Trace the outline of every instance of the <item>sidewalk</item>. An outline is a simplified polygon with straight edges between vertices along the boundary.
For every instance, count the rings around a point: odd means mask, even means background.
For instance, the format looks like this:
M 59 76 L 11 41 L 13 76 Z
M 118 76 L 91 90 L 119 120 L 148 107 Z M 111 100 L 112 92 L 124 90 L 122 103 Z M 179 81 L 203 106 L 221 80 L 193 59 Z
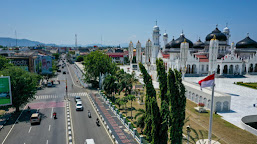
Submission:
M 136 140 L 133 137 L 130 133 L 128 129 L 124 126 L 114 113 L 113 113 L 105 102 L 101 99 L 99 94 L 97 93 L 96 93 L 94 94 L 92 93 L 90 94 L 92 98 L 96 103 L 98 110 L 99 108 L 100 113 L 104 118 L 105 119 L 107 124 L 111 130 L 113 135 L 114 135 L 119 144 L 121 143 L 126 144 L 137 144 Z M 95 94 L 96 94 L 96 98 L 95 95 Z

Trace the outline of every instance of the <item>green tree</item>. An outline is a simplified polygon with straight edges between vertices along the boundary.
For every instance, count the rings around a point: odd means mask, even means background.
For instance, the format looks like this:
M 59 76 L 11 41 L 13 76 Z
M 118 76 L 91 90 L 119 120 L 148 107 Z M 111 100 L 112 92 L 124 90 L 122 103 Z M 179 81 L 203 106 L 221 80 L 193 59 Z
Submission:
M 116 103 L 119 107 L 120 110 L 120 106 L 122 106 L 124 102 L 123 103 L 122 99 L 118 98 L 115 100 L 115 105 Z
M 186 98 L 185 95 L 185 88 L 183 84 L 182 85 L 181 73 L 176 70 L 174 70 L 174 73 L 170 68 L 168 78 L 168 88 L 170 100 L 170 110 L 171 114 L 170 121 L 170 130 L 169 128 L 170 136 L 170 142 L 173 143 L 182 144 L 182 130 L 184 125 L 185 113 Z
M 98 87 L 98 79 L 100 75 L 100 73 L 103 74 L 110 73 L 108 74 L 114 75 L 116 72 L 117 68 L 115 63 L 113 63 L 111 58 L 107 55 L 99 51 L 96 51 L 92 52 L 88 55 L 85 57 L 84 61 L 85 81 L 89 83 L 92 83 L 93 87 Z
M 156 60 L 157 70 L 157 74 L 159 83 L 160 95 L 159 97 L 161 98 L 161 112 L 160 110 L 161 115 L 160 119 L 162 124 L 160 130 L 160 137 L 161 143 L 166 143 L 168 140 L 168 131 L 169 113 L 169 103 L 168 105 L 169 99 L 167 95 L 167 75 L 165 71 L 165 67 L 162 59 L 158 59 Z
M 53 53 L 52 55 L 56 58 L 54 59 L 58 61 L 60 57 L 60 54 L 58 53 Z
M 126 103 L 127 105 L 128 101 L 127 97 L 123 97 L 122 99 L 124 106 L 125 104 L 125 109 L 126 113 L 125 111 L 127 117 L 127 108 Z
M 112 100 L 114 101 L 114 99 L 113 95 L 115 92 L 117 88 L 116 79 L 117 81 L 116 77 L 111 75 L 107 75 L 104 80 L 103 84 L 105 92 L 109 95 L 107 96 L 112 96 Z
M 136 121 L 138 128 L 139 126 L 141 130 L 141 134 L 145 126 L 145 120 L 146 116 L 145 111 L 144 109 L 139 109 L 136 111 L 138 111 L 135 116 L 135 120 L 136 119 L 138 120 Z M 136 118 L 139 117 L 138 119 Z
M 156 97 L 156 92 L 153 86 L 151 77 L 150 76 L 147 72 L 144 66 L 140 63 L 139 65 L 141 72 L 143 75 L 143 77 L 146 89 L 146 96 L 145 105 L 146 113 L 145 124 L 145 128 L 144 132 L 146 135 L 148 140 L 152 143 L 154 143 L 159 144 L 160 142 L 159 136 L 159 132 L 161 125 L 159 108 L 157 104 Z
M 137 98 L 133 95 L 129 95 L 128 94 L 127 99 L 130 100 L 131 104 L 131 109 L 130 107 L 131 113 L 131 119 L 133 119 L 132 114 L 132 101 L 133 101 Z
M 12 65 L 14 64 L 10 63 L 10 60 L 5 58 L 5 57 L 0 55 L 0 71 L 6 69 L 7 67 L 14 66 Z
M 36 74 L 27 72 L 24 70 L 15 66 L 12 67 L 10 67 L 0 72 L 0 74 L 6 76 L 10 76 L 11 81 L 12 99 L 12 106 L 16 108 L 16 111 L 19 111 L 20 106 L 24 105 L 34 98 L 34 96 L 37 90 L 36 85 L 37 87 L 38 77 Z
M 76 57 L 76 62 L 80 62 L 84 60 L 84 56 L 80 55 Z

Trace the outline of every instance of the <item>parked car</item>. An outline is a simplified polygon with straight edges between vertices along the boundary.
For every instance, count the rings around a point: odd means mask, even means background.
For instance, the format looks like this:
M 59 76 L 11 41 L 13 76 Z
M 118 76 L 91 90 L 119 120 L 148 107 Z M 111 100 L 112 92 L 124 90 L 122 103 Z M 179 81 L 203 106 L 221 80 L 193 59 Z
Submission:
M 95 144 L 94 139 L 86 139 L 84 144 Z
M 47 85 L 47 87 L 52 87 L 53 86 L 51 82 L 48 82 Z
M 36 124 L 34 123 L 39 124 L 40 124 L 41 120 L 41 115 L 38 113 L 33 113 L 31 116 L 30 121 L 31 125 Z
M 80 96 L 76 96 L 75 95 L 74 100 L 77 104 L 78 101 L 82 101 L 81 100 Z
M 63 74 L 66 74 L 66 71 L 63 71 Z
M 80 111 L 79 110 L 83 111 L 83 108 L 82 101 L 78 101 L 76 104 L 76 111 Z
M 58 68 L 57 72 L 61 72 L 60 68 L 59 70 Z

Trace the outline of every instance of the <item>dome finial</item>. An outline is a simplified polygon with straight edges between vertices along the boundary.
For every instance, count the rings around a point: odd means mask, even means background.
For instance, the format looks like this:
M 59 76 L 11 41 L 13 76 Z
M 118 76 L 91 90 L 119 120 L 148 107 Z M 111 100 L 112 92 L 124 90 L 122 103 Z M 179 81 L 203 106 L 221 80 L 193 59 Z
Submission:
M 182 30 L 182 35 L 183 33 L 183 28 Z
M 228 23 L 226 23 L 226 27 L 228 27 Z
M 216 28 L 218 28 L 218 24 L 216 24 Z
M 249 37 L 249 31 L 247 34 L 247 37 Z
M 155 21 L 156 23 L 156 27 L 157 25 L 157 20 Z

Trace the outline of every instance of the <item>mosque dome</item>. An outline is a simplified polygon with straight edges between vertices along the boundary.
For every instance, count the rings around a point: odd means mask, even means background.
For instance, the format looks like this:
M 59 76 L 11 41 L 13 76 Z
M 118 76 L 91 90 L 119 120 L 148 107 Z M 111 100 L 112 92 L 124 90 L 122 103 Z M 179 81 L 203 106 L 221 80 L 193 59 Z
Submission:
M 172 43 L 176 40 L 174 40 L 174 35 L 173 38 L 170 42 L 165 45 L 165 48 L 171 48 Z
M 230 31 L 228 27 L 226 27 L 223 29 L 223 33 L 230 33 Z
M 216 27 L 212 32 L 213 33 L 208 34 L 206 37 L 206 41 L 210 41 L 213 37 L 215 35 L 216 35 L 216 39 L 220 41 L 226 41 L 227 39 L 226 35 L 223 33 Z
M 253 40 L 249 37 L 249 35 L 247 35 L 247 37 L 244 39 L 240 41 L 236 44 L 236 48 L 257 48 L 257 42 Z
M 186 41 L 187 42 L 189 43 L 189 48 L 192 48 L 193 46 L 193 44 L 189 39 L 185 38 L 185 37 L 183 33 L 182 33 L 179 38 L 178 38 L 171 43 L 171 48 L 180 48 L 180 44 L 185 41 L 183 40 L 185 39 Z
M 204 48 L 205 46 L 205 45 L 200 39 L 199 37 L 199 40 L 193 44 L 193 48 Z
M 155 31 L 159 31 L 159 27 L 157 25 L 153 27 L 154 32 Z

